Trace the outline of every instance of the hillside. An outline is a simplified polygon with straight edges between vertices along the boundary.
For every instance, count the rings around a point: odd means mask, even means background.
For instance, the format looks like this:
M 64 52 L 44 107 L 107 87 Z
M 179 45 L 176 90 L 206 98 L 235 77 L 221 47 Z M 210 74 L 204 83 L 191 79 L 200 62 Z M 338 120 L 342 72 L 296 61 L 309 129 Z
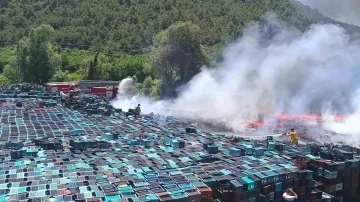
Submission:
M 62 81 L 66 80 L 97 79 L 120 80 L 129 76 L 136 77 L 140 91 L 148 95 L 161 95 L 173 96 L 174 89 L 190 80 L 199 70 L 202 65 L 211 65 L 215 60 L 215 56 L 224 45 L 241 36 L 244 28 L 251 21 L 263 22 L 265 13 L 274 13 L 289 26 L 301 30 L 308 28 L 312 23 L 323 20 L 316 11 L 294 4 L 294 0 L 141 0 L 104 0 L 100 1 L 90 0 L 0 0 L 0 74 L 0 82 L 17 82 L 24 81 L 41 83 L 50 80 Z M 348 29 L 357 30 L 358 27 L 341 24 Z
M 191 21 L 200 26 L 202 31 L 202 44 L 212 46 L 227 40 L 235 38 L 241 35 L 243 27 L 252 20 L 259 20 L 267 12 L 272 10 L 295 27 L 303 28 L 310 23 L 292 8 L 287 0 L 263 0 L 259 1 L 247 0 L 184 0 L 180 1 L 170 0 L 102 0 L 101 2 L 94 0 L 26 0 L 15 1 L 3 0 L 0 10 L 0 45 L 2 46 L 14 44 L 33 28 L 43 24 L 50 24 L 55 30 L 55 40 L 63 47 L 86 49 L 92 46 L 112 49 L 126 53 L 137 54 L 142 53 L 143 49 L 151 45 L 153 36 L 178 21 Z

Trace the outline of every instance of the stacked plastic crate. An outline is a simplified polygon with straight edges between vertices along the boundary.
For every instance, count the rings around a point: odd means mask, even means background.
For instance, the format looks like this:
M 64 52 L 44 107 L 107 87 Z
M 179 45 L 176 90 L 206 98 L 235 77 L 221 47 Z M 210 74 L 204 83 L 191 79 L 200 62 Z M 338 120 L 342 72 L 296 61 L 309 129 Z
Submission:
M 350 196 L 351 200 L 355 200 L 355 199 L 360 201 L 360 197 L 359 193 L 360 193 L 359 187 L 360 175 L 360 159 L 353 159 L 345 162 L 344 176 L 343 185 L 343 192 L 348 194 L 344 194 L 344 200 L 348 200 Z
M 320 190 L 324 192 L 324 198 L 329 198 L 329 197 L 333 198 L 333 201 L 342 201 L 344 194 L 344 187 L 347 190 L 351 190 L 352 184 L 352 180 L 348 181 L 347 180 L 351 178 L 352 179 L 352 166 L 354 166 L 354 176 L 358 179 L 358 175 L 356 174 L 358 169 L 358 162 L 351 163 L 347 163 L 348 167 L 345 166 L 345 162 L 335 162 L 312 157 L 309 163 L 309 167 L 314 173 L 313 175 L 316 182 L 316 187 Z M 354 185 L 358 187 L 358 180 L 354 182 Z

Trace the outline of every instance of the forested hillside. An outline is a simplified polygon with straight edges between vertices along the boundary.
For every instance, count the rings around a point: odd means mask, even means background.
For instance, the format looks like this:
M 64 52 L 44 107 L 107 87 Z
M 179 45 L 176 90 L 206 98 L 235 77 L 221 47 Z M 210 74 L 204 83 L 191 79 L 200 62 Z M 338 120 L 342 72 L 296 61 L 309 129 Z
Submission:
M 143 53 L 143 49 L 151 45 L 153 36 L 178 21 L 190 21 L 200 26 L 203 44 L 211 46 L 226 40 L 232 39 L 240 35 L 243 27 L 251 20 L 259 20 L 268 11 L 274 11 L 287 20 L 298 19 L 291 22 L 294 26 L 303 27 L 309 22 L 301 18 L 290 6 L 287 0 L 208 0 L 106 0 L 99 1 L 95 0 L 22 0 L 12 1 L 2 0 L 0 12 L 0 37 L 2 45 L 14 44 L 29 32 L 29 28 L 34 28 L 42 24 L 50 24 L 55 30 L 55 41 L 63 47 L 87 49 L 92 46 L 106 48 L 132 54 Z
M 42 83 L 51 80 L 62 81 L 66 80 L 99 79 L 120 80 L 129 76 L 135 77 L 139 84 L 138 89 L 146 95 L 159 96 L 161 92 L 166 96 L 173 96 L 174 88 L 190 80 L 192 76 L 196 74 L 202 65 L 210 65 L 223 45 L 240 36 L 245 26 L 251 21 L 263 22 L 263 16 L 268 12 L 274 13 L 288 25 L 301 30 L 305 29 L 314 21 L 310 18 L 306 17 L 300 9 L 292 4 L 292 0 L 115 0 L 0 0 L 0 75 L 1 82 L 17 82 L 22 81 Z

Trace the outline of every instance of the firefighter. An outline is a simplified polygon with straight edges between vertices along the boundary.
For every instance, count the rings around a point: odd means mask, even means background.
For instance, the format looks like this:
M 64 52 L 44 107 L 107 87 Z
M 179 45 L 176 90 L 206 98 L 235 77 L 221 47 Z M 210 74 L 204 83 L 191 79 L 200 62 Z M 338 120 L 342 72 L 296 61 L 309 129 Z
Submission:
M 138 104 L 138 105 L 135 109 L 135 117 L 136 119 L 139 114 L 140 116 L 141 111 L 140 104 Z
M 292 128 L 290 133 L 288 133 L 288 137 L 289 135 L 291 139 L 290 145 L 298 145 L 298 139 L 297 132 L 293 129 Z

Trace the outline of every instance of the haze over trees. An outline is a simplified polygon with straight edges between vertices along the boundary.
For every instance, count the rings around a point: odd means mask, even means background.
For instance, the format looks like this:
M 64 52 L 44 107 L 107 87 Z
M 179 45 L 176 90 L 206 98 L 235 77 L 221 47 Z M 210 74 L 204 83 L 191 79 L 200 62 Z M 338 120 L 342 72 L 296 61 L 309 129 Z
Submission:
M 304 15 L 304 9 L 294 5 L 292 0 L 141 0 L 102 0 L 101 2 L 93 0 L 22 0 L 16 1 L 0 0 L 0 82 L 4 83 L 19 82 L 27 82 L 44 83 L 50 81 L 63 81 L 87 79 L 121 80 L 129 76 L 135 78 L 139 92 L 149 96 L 158 97 L 171 97 L 176 96 L 176 89 L 190 80 L 204 65 L 210 66 L 216 62 L 223 46 L 241 36 L 245 26 L 252 21 L 264 22 L 263 17 L 266 13 L 271 12 L 275 14 L 289 26 L 304 30 L 315 20 Z

